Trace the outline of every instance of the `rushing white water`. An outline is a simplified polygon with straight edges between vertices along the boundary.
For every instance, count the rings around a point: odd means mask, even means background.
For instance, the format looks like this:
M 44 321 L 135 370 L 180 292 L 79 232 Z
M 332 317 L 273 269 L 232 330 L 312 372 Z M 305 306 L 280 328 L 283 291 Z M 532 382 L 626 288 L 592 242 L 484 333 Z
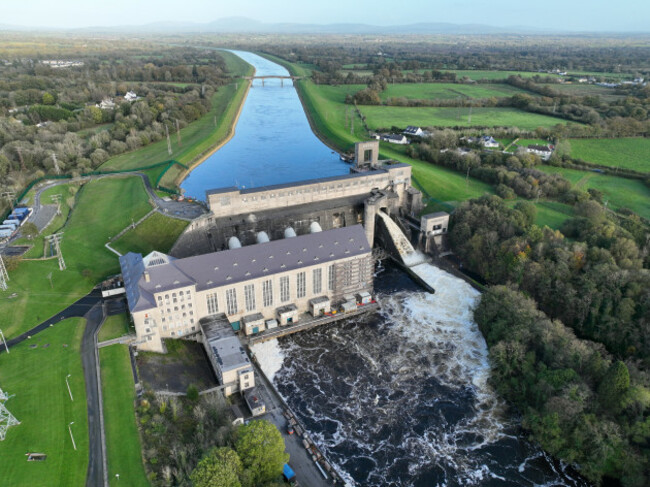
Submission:
M 410 267 L 426 262 L 426 256 L 420 252 L 416 250 L 397 224 L 391 217 L 382 211 L 379 211 L 378 214 L 383 220 L 390 235 L 400 255 L 404 264 Z
M 516 437 L 499 400 L 488 384 L 489 366 L 486 343 L 473 319 L 473 311 L 480 294 L 462 280 L 428 264 L 412 266 L 413 271 L 436 290 L 435 294 L 411 290 L 400 290 L 379 296 L 381 311 L 357 321 L 349 320 L 330 326 L 253 346 L 253 350 L 262 368 L 304 423 L 312 436 L 351 486 L 498 485 L 583 485 L 541 452 Z M 405 278 L 398 270 L 387 270 L 375 277 L 378 286 Z

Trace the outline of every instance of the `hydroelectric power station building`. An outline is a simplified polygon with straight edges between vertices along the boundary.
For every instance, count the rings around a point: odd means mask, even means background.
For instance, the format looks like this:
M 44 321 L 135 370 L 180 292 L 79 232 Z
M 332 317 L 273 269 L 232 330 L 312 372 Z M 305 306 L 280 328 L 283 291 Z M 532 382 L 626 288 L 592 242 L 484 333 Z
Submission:
M 154 252 L 146 256 L 130 253 L 119 258 L 129 307 L 136 331 L 138 349 L 163 352 L 165 338 L 193 338 L 204 342 L 218 365 L 220 349 L 209 342 L 204 326 L 208 323 L 230 324 L 232 337 L 237 329 L 249 336 L 265 329 L 300 322 L 309 312 L 313 317 L 337 309 L 348 310 L 356 305 L 355 296 L 362 305 L 372 292 L 374 264 L 372 250 L 378 238 L 389 251 L 395 244 L 386 231 L 385 218 L 402 218 L 402 230 L 410 233 L 409 225 L 416 229 L 410 240 L 434 238 L 436 232 L 419 233 L 420 222 L 415 218 L 422 208 L 421 192 L 411 186 L 411 169 L 410 165 L 378 160 L 379 143 L 375 141 L 355 144 L 355 163 L 346 175 L 250 189 L 224 188 L 207 191 L 207 202 L 211 212 L 191 221 L 168 255 Z M 235 360 L 241 363 L 233 373 L 247 374 L 248 364 L 243 356 Z M 244 390 L 247 379 L 231 380 L 234 389 Z

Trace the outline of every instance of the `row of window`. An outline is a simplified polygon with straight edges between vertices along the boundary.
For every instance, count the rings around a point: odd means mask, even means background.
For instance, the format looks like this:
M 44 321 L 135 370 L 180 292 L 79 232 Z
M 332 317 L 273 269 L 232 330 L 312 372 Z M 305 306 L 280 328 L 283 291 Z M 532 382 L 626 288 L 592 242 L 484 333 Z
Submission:
M 254 284 L 249 284 L 244 286 L 244 303 L 246 312 L 252 312 L 256 310 L 257 306 Z M 272 306 L 274 301 L 273 280 L 269 279 L 262 282 L 262 303 L 263 307 L 268 307 Z M 237 293 L 235 288 L 226 289 L 226 314 L 231 315 L 238 313 Z M 283 276 L 279 278 L 280 294 L 280 302 L 285 303 L 291 300 L 290 284 L 290 280 L 289 276 Z M 304 298 L 307 292 L 306 277 L 306 272 L 301 272 L 297 274 L 296 283 L 296 299 Z M 323 284 L 322 269 L 319 268 L 312 271 L 312 291 L 314 295 L 322 292 Z M 208 314 L 217 314 L 219 311 L 218 293 L 211 293 L 206 295 L 206 303 Z M 328 288 L 330 291 L 334 289 L 335 277 L 335 272 L 334 265 L 330 265 L 328 269 Z
M 334 184 L 327 186 L 315 186 L 311 188 L 307 188 L 294 191 L 276 193 L 271 193 L 268 198 L 291 196 L 295 194 L 303 194 L 310 193 L 327 192 L 333 190 L 342 190 L 340 189 L 356 186 L 369 186 L 373 184 L 377 184 L 379 182 L 387 182 L 389 179 L 388 175 L 380 178 L 376 178 L 372 180 L 355 181 L 347 183 L 339 183 L 335 185 Z M 267 199 L 267 196 L 263 194 L 259 196 L 260 201 Z M 258 196 L 251 196 L 250 201 L 258 201 Z M 242 201 L 246 203 L 250 198 L 243 197 Z M 226 206 L 222 201 L 222 206 Z

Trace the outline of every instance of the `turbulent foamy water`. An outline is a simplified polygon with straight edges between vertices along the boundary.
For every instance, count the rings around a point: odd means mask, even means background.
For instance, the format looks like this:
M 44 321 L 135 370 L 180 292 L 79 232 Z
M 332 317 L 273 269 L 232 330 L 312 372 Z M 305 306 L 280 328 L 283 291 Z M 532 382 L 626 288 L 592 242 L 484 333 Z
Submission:
M 255 346 L 254 351 L 263 369 L 350 485 L 377 486 L 492 485 L 583 485 L 542 453 L 516 436 L 516 426 L 508 422 L 500 402 L 488 385 L 489 367 L 486 343 L 471 316 L 479 294 L 463 281 L 428 264 L 421 264 L 411 269 L 437 290 L 435 295 L 419 291 L 409 282 L 396 292 L 394 282 L 404 278 L 394 269 L 380 273 L 377 288 L 391 290 L 378 297 L 382 307 L 380 314 L 345 322 Z

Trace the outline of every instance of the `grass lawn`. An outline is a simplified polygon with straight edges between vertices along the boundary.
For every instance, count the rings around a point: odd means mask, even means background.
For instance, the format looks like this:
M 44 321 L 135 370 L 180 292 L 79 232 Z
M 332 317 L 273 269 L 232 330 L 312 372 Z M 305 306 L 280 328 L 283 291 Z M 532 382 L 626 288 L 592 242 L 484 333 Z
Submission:
M 84 486 L 88 461 L 88 441 L 87 408 L 84 377 L 80 355 L 80 344 L 86 320 L 75 318 L 65 320 L 10 349 L 10 354 L 0 354 L 0 386 L 5 392 L 16 395 L 6 403 L 7 408 L 22 424 L 9 428 L 5 441 L 0 442 L 0 483 L 5 487 L 51 487 L 58 486 L 65 487 Z M 24 455 L 29 452 L 47 454 L 46 462 L 28 462 Z M 68 429 L 70 422 L 77 449 L 73 449 Z M 74 401 L 70 400 L 65 378 L 70 373 L 69 382 Z
M 167 217 L 157 212 L 155 212 L 134 229 L 127 232 L 118 240 L 112 244 L 112 247 L 123 254 L 130 252 L 140 253 L 144 255 L 156 250 L 167 254 L 177 239 L 189 222 L 173 218 Z
M 469 120 L 469 107 L 410 107 L 378 106 L 362 106 L 361 111 L 366 118 L 370 129 L 389 128 L 393 126 L 402 127 L 409 125 L 440 127 L 451 127 L 460 126 L 465 127 L 476 126 L 495 127 L 499 126 L 516 127 L 528 130 L 533 130 L 539 127 L 551 127 L 559 123 L 566 123 L 562 119 L 534 113 L 527 112 L 513 108 L 491 107 L 478 107 L 471 110 L 471 121 Z
M 99 350 L 100 358 L 104 414 L 106 429 L 106 442 L 109 486 L 122 484 L 131 486 L 149 486 L 143 466 L 140 440 L 136 422 L 134 407 L 135 395 L 133 378 L 128 349 L 126 345 L 113 345 Z M 116 473 L 121 477 L 118 481 L 115 477 Z
M 618 139 L 570 139 L 571 150 L 570 154 L 572 157 L 597 164 L 613 167 L 620 167 L 642 172 L 650 173 L 650 138 L 620 138 Z
M 77 202 L 63 231 L 62 251 L 68 269 L 60 272 L 56 259 L 43 261 L 22 261 L 17 268 L 9 271 L 9 290 L 0 292 L 0 313 L 3 332 L 9 338 L 29 329 L 60 311 L 89 292 L 98 281 L 119 271 L 118 257 L 103 246 L 107 241 L 134 220 L 139 219 L 151 209 L 147 194 L 139 177 L 97 179 L 85 184 L 80 191 Z M 48 277 L 50 273 L 52 278 L 52 286 Z
M 607 101 L 611 101 L 624 98 L 624 96 L 615 94 L 615 89 L 593 84 L 577 83 L 571 84 L 550 84 L 545 86 L 547 86 L 555 91 L 571 96 L 598 96 Z
M 389 84 L 386 90 L 381 93 L 381 98 L 384 100 L 393 97 L 404 97 L 410 99 L 454 99 L 459 98 L 468 99 L 477 99 L 495 97 L 508 97 L 520 93 L 529 93 L 526 91 L 503 83 L 497 84 L 477 84 L 473 85 L 469 84 L 445 83 L 406 83 L 402 84 Z
M 646 219 L 650 218 L 650 189 L 642 181 L 590 172 L 551 166 L 539 166 L 538 169 L 551 173 L 559 173 L 578 187 L 584 190 L 592 188 L 599 190 L 604 194 L 603 199 L 607 201 L 609 207 L 614 209 L 621 208 L 627 208 L 635 212 Z
M 98 341 L 105 341 L 120 337 L 128 334 L 132 331 L 130 325 L 128 317 L 126 313 L 123 313 L 118 315 L 108 316 L 104 322 L 98 334 Z
M 566 220 L 573 217 L 573 208 L 569 205 L 568 205 L 554 201 L 541 201 L 537 203 L 534 203 L 537 209 L 537 214 L 535 224 L 541 227 L 547 226 L 553 229 L 559 229 Z M 520 201 L 528 201 L 526 200 L 512 200 L 505 203 L 512 208 Z

